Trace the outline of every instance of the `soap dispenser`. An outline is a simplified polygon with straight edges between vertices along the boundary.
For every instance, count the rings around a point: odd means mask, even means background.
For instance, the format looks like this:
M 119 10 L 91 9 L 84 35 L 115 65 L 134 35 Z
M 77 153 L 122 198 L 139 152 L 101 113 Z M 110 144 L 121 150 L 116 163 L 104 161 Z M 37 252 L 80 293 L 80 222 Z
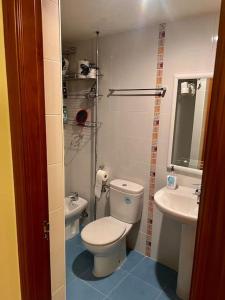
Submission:
M 167 188 L 175 190 L 177 187 L 177 178 L 174 172 L 174 166 L 171 166 L 170 170 L 170 174 L 168 175 L 167 176 Z

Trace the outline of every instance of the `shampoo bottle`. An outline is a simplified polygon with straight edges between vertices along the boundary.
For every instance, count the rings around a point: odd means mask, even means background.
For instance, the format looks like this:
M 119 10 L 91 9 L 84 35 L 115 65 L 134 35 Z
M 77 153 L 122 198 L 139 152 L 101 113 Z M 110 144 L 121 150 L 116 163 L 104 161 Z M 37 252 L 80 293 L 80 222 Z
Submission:
M 169 175 L 167 177 L 167 188 L 172 189 L 176 189 L 177 187 L 177 178 L 175 174 L 174 173 L 174 166 L 171 166 L 171 171 Z

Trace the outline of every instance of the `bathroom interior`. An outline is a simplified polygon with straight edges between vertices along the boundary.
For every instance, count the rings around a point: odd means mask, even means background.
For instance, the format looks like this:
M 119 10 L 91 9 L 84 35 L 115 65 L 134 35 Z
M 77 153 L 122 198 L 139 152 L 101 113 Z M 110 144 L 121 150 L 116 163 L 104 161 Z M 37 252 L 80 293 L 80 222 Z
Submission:
M 188 299 L 190 288 L 201 181 L 204 158 L 204 147 L 217 43 L 220 1 L 173 1 L 133 0 L 121 1 L 61 0 L 61 51 L 62 67 L 61 73 L 64 150 L 65 220 L 66 300 L 96 299 L 137 300 Z

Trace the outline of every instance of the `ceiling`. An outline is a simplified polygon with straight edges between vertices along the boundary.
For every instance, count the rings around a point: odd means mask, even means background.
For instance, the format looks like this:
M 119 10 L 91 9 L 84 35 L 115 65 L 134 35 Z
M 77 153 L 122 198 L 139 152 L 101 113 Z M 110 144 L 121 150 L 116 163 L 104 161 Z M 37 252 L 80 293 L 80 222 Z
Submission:
M 61 0 L 62 12 L 62 38 L 64 42 L 72 42 L 76 40 L 83 40 L 93 37 L 96 30 L 100 31 L 102 35 L 111 34 L 138 28 L 157 23 L 175 20 L 192 16 L 197 16 L 210 13 L 219 12 L 221 0 Z

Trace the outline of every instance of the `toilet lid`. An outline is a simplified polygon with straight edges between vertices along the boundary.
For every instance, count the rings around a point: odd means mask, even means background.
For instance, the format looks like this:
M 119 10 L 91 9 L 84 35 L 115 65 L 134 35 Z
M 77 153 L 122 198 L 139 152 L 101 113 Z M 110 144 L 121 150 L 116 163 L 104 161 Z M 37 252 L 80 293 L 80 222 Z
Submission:
M 93 245 L 106 245 L 114 242 L 120 238 L 123 234 L 125 232 L 126 228 L 125 224 L 122 223 L 111 217 L 104 217 L 88 224 L 85 227 L 82 231 L 81 234 L 82 239 L 86 242 Z

